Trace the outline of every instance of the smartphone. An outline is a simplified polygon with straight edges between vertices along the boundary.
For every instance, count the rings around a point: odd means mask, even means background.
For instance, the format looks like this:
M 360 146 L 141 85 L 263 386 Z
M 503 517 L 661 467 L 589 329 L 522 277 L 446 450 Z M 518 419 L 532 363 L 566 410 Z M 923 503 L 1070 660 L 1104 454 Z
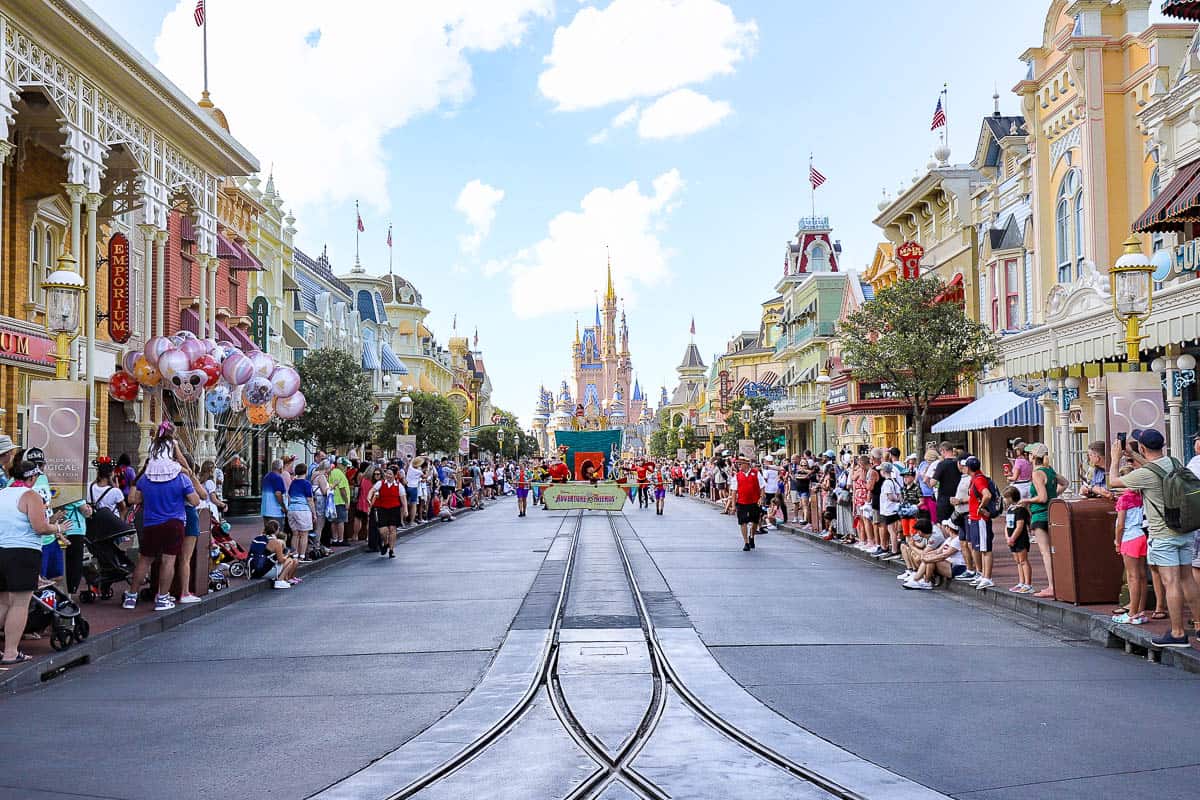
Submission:
M 1124 450 L 1127 445 L 1127 433 L 1123 432 L 1117 433 L 1117 438 L 1121 445 Z

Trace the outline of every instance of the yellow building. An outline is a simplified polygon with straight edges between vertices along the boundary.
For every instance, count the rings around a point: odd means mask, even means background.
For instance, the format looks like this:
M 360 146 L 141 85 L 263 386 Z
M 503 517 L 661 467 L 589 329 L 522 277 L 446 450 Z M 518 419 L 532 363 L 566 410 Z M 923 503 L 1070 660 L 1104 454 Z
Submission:
M 400 276 L 392 275 L 384 278 L 383 298 L 387 315 L 393 326 L 391 347 L 408 368 L 410 373 L 403 380 L 418 391 L 447 395 L 453 387 L 453 373 L 449 351 L 440 346 L 435 335 L 426 325 L 425 320 L 430 311 L 423 306 L 421 294 L 410 282 Z

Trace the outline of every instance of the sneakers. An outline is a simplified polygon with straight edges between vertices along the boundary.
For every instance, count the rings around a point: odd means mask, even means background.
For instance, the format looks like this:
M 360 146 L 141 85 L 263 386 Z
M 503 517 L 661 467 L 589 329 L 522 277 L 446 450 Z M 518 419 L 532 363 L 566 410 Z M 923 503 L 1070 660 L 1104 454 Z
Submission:
M 1153 646 L 1161 648 L 1185 648 L 1189 647 L 1188 636 L 1186 630 L 1182 636 L 1178 637 L 1174 636 L 1168 631 L 1158 637 L 1154 638 L 1151 642 Z
M 896 577 L 897 581 L 905 582 L 911 580 L 915 577 L 914 573 L 908 570 L 907 570 Z
M 903 588 L 915 590 L 932 590 L 933 586 L 930 582 L 926 581 L 909 580 L 903 584 Z
M 976 573 L 969 571 L 965 571 L 958 576 L 954 578 L 955 581 L 960 582 L 971 583 L 978 577 Z
M 753 548 L 752 547 L 751 544 L 747 541 L 748 542 L 744 543 L 743 550 L 744 552 L 749 551 Z
M 201 602 L 201 598 L 191 593 L 187 593 L 182 596 L 179 601 L 182 604 L 192 604 Z
M 279 579 L 274 581 L 273 586 L 276 589 L 288 589 L 292 588 L 292 584 L 286 580 Z
M 167 594 L 165 595 L 157 595 L 155 598 L 155 611 L 164 611 L 173 609 L 175 606 L 175 602 L 171 595 Z
M 131 610 L 136 608 L 137 600 L 137 592 L 125 592 L 123 595 L 123 601 L 122 608 Z
M 1013 593 L 1022 594 L 1031 594 L 1035 591 L 1032 586 L 1027 584 L 1021 584 L 1019 583 L 1010 588 L 1008 591 Z
M 902 560 L 902 555 L 899 553 L 891 553 L 885 556 L 880 560 L 889 561 L 895 561 Z
M 755 549 L 756 547 L 755 540 L 755 536 L 751 536 L 749 539 L 749 545 L 751 550 Z
M 974 587 L 980 590 L 991 588 L 995 586 L 995 582 L 987 578 L 980 578 L 978 581 L 973 583 Z
M 1117 624 L 1128 624 L 1131 622 L 1132 618 L 1128 612 L 1114 615 L 1111 617 L 1111 621 Z

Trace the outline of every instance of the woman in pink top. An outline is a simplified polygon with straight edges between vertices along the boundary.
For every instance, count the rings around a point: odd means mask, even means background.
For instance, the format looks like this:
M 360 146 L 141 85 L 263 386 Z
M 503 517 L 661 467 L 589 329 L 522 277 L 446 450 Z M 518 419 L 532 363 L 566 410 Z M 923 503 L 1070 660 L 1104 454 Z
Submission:
M 366 538 L 368 534 L 370 513 L 369 495 L 372 488 L 377 481 L 382 479 L 382 472 L 378 468 L 371 470 L 363 470 L 359 482 L 359 489 L 354 509 L 354 514 L 361 537 Z

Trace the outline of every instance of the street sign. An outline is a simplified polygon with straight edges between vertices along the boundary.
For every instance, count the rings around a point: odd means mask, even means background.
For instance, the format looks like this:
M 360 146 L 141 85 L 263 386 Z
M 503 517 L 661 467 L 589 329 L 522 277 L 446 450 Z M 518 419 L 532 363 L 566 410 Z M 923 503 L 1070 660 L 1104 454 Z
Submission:
M 677 460 L 683 461 L 687 459 L 688 455 L 688 451 L 682 447 L 677 450 Z
M 130 251 L 128 241 L 124 234 L 117 232 L 110 237 L 108 249 L 109 291 L 109 308 L 107 320 L 110 337 L 113 341 L 122 344 L 128 342 L 131 335 L 130 302 Z
M 470 439 L 469 435 L 464 435 L 460 437 L 458 450 L 461 455 L 468 455 L 470 448 Z
M 269 307 L 267 299 L 260 295 L 255 298 L 251 305 L 250 311 L 251 327 L 251 337 L 255 345 L 263 352 L 268 352 L 268 323 Z
M 916 279 L 920 274 L 920 263 L 925 254 L 924 248 L 916 242 L 906 241 L 896 248 L 896 259 L 903 279 L 908 280 Z

